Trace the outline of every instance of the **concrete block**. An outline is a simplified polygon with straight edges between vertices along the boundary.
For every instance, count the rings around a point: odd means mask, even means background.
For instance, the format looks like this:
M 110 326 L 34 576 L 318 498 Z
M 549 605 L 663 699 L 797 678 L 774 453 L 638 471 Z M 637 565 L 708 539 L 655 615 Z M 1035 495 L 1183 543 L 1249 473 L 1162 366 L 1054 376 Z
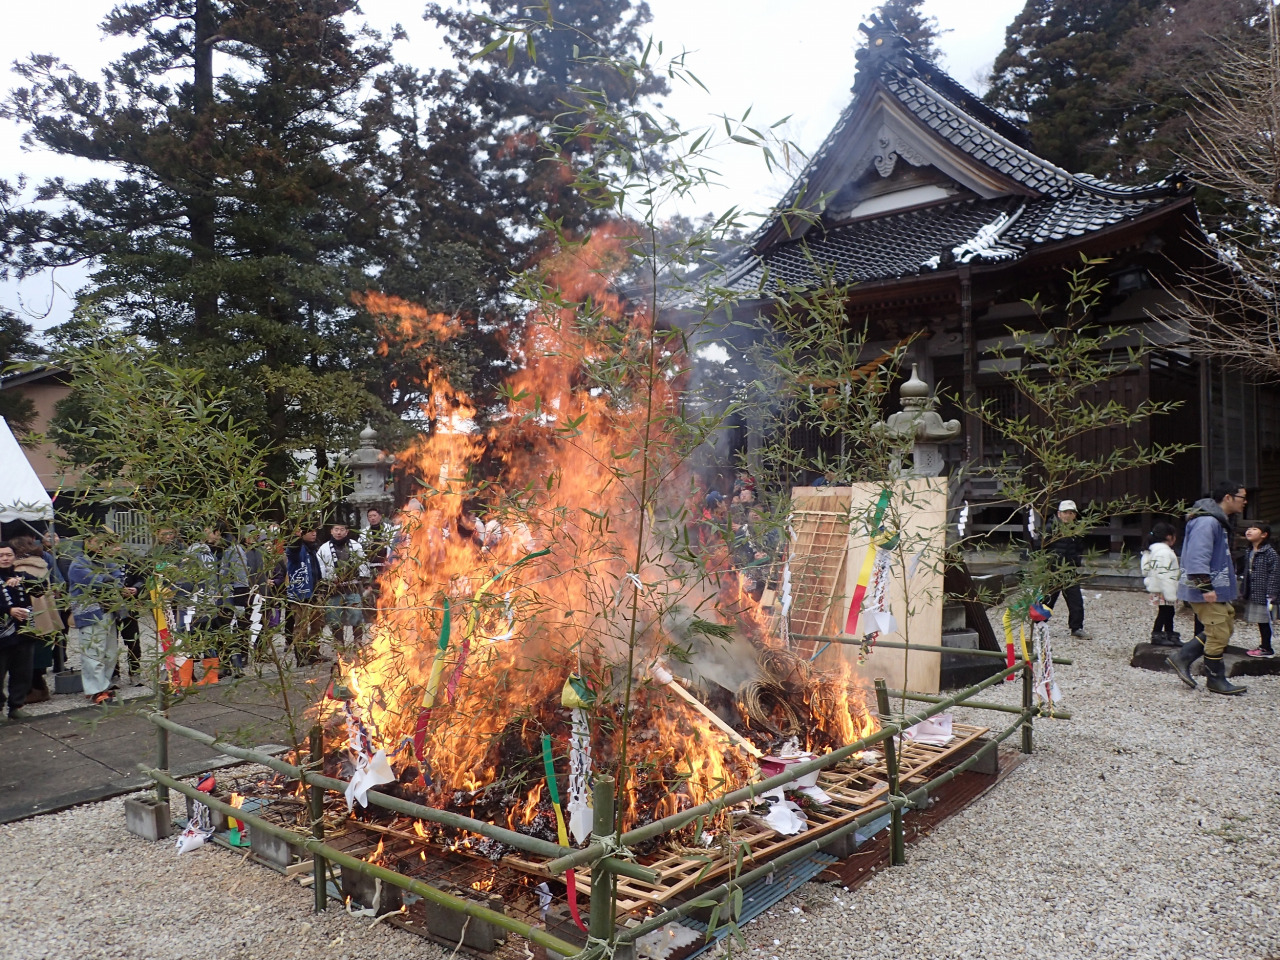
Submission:
M 63 694 L 82 693 L 84 689 L 80 672 L 67 670 L 54 674 L 54 694 Z
M 466 915 L 429 901 L 424 902 L 427 928 L 432 935 L 456 944 L 460 939 L 463 946 L 482 952 L 492 952 L 506 940 L 507 932 L 484 920 Z M 493 894 L 483 900 L 454 889 L 454 894 L 475 904 L 486 906 L 490 909 L 505 914 L 505 903 L 502 897 Z
M 149 841 L 157 841 L 171 836 L 172 831 L 170 807 L 168 803 L 159 801 L 153 797 L 129 797 L 124 802 L 127 829 L 131 833 Z
M 400 909 L 403 901 L 403 891 L 398 887 L 377 880 L 358 871 L 344 866 L 340 868 L 341 872 L 341 887 L 344 897 L 349 897 L 355 902 L 367 908 L 376 909 L 379 915 Z
M 282 869 L 289 867 L 294 861 L 298 853 L 297 848 L 289 842 L 260 830 L 255 830 L 249 827 L 251 846 L 253 852 L 264 860 Z
M 981 759 L 967 769 L 970 772 L 991 776 L 996 776 L 999 772 L 999 764 L 998 749 L 990 751 Z M 990 743 L 989 737 L 981 737 L 965 746 L 954 755 L 958 761 L 966 760 Z
M 843 835 L 827 841 L 821 848 L 822 852 L 843 860 L 854 854 L 861 844 L 855 831 Z

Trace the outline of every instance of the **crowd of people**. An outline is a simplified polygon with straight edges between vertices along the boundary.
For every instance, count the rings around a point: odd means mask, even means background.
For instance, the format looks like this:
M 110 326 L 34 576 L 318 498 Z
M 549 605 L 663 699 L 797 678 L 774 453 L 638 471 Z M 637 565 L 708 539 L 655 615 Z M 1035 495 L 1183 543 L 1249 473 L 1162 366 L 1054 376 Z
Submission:
M 268 657 L 264 636 L 283 631 L 285 653 L 301 665 L 321 662 L 320 640 L 326 626 L 338 649 L 363 643 L 365 627 L 376 611 L 377 576 L 401 545 L 401 529 L 375 508 L 367 512 L 367 525 L 356 538 L 346 523 L 296 530 L 287 540 L 277 525 L 206 528 L 188 543 L 176 527 L 158 526 L 147 549 L 128 546 L 108 527 L 92 529 L 77 541 L 62 540 L 55 534 L 14 536 L 0 543 L 0 588 L 4 592 L 0 621 L 0 701 L 10 718 L 23 718 L 25 706 L 50 698 L 49 673 L 64 671 L 70 638 L 80 654 L 80 682 L 84 696 L 94 705 L 112 702 L 123 683 L 143 684 L 142 634 L 157 638 L 171 681 L 179 686 L 216 683 L 225 672 L 241 675 L 253 657 Z
M 160 526 L 147 550 L 128 549 L 110 528 L 93 529 L 75 544 L 53 535 L 17 535 L 0 542 L 0 704 L 11 718 L 22 718 L 25 706 L 50 698 L 49 673 L 65 669 L 69 635 L 75 636 L 83 695 L 96 705 L 112 701 L 122 682 L 143 683 L 142 632 L 158 637 L 170 679 L 179 686 L 216 683 L 225 670 L 240 676 L 252 658 L 265 656 L 264 632 L 284 634 L 284 653 L 302 666 L 321 662 L 321 639 L 326 628 L 337 650 L 360 647 L 376 610 L 378 577 L 403 543 L 402 527 L 374 507 L 358 537 L 345 522 L 294 531 L 286 540 L 278 526 L 205 529 L 189 544 L 176 527 Z M 1235 551 L 1237 521 L 1247 506 L 1247 491 L 1239 484 L 1225 481 L 1188 511 L 1179 552 L 1179 530 L 1170 522 L 1155 523 L 1140 562 L 1145 586 L 1157 608 L 1150 642 L 1176 649 L 1169 660 L 1183 682 L 1196 687 L 1191 667 L 1202 658 L 1209 691 L 1235 696 L 1246 690 L 1227 681 L 1222 657 L 1238 620 L 1258 627 L 1258 642 L 1247 654 L 1256 658 L 1274 658 L 1272 620 L 1280 614 L 1280 561 L 1267 522 L 1248 522 L 1243 528 L 1244 551 Z M 729 492 L 697 490 L 690 505 L 689 544 L 707 560 L 738 576 L 742 592 L 759 602 L 765 590 L 775 586 L 785 547 L 783 531 L 762 515 L 753 478 L 741 472 Z M 1075 502 L 1063 500 L 1042 547 L 1058 568 L 1080 568 L 1084 547 L 1072 527 L 1079 514 Z M 457 530 L 486 552 L 507 535 L 497 517 L 467 510 Z M 1070 634 L 1086 638 L 1080 584 L 1071 582 L 1045 599 L 1052 608 L 1060 594 L 1066 599 Z M 1193 637 L 1185 643 L 1173 624 L 1178 602 L 1186 602 L 1196 615 Z

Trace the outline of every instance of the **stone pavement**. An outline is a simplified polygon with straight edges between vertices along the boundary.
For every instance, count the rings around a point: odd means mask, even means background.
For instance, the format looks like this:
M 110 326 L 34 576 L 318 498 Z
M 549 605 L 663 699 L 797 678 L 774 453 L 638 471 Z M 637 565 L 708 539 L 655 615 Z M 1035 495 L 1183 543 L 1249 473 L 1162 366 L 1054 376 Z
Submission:
M 139 763 L 155 764 L 157 744 L 156 729 L 140 712 L 153 707 L 150 698 L 137 697 L 110 708 L 87 706 L 82 696 L 55 697 L 61 708 L 52 713 L 44 703 L 40 715 L 27 720 L 0 723 L 0 824 L 137 790 L 150 783 L 136 768 Z M 241 681 L 196 689 L 168 711 L 172 720 L 243 746 L 260 746 L 290 742 L 279 686 L 262 679 L 247 678 Z M 170 768 L 176 776 L 188 776 L 234 762 L 211 748 L 171 735 L 169 739 Z M 290 702 L 297 717 L 300 705 L 323 693 L 322 678 L 327 679 L 327 668 L 321 667 L 290 679 Z M 135 687 L 125 693 L 141 694 L 146 691 Z

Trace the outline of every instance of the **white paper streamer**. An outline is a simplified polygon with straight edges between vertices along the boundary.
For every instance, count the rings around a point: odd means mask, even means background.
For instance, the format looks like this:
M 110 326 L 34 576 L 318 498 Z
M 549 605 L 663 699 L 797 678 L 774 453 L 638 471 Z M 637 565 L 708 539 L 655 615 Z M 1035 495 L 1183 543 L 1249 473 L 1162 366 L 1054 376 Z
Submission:
M 1052 650 L 1048 622 L 1041 621 L 1034 624 L 1032 635 L 1037 648 L 1037 676 L 1034 682 L 1034 689 L 1041 703 L 1052 709 L 1055 703 L 1061 702 L 1062 697 L 1054 675 Z
M 213 833 L 211 813 L 209 808 L 198 801 L 192 801 L 192 815 L 186 827 L 178 836 L 175 843 L 178 854 L 192 851 L 202 846 Z
M 249 645 L 251 650 L 255 649 L 262 630 L 263 622 L 263 596 L 257 592 L 255 588 L 250 604 L 249 623 Z
M 571 735 L 570 739 L 568 797 L 569 829 L 575 843 L 581 843 L 589 837 L 592 830 L 593 812 L 591 804 L 589 786 L 592 766 L 590 733 L 586 709 L 575 707 L 571 709 Z
M 962 539 L 965 535 L 969 518 L 970 507 L 967 500 L 964 500 L 959 514 L 957 524 L 957 536 Z
M 356 801 L 363 807 L 367 807 L 367 792 L 378 785 L 396 781 L 396 776 L 388 761 L 384 750 L 379 749 L 371 758 L 363 754 L 358 754 L 356 758 L 356 772 L 351 779 L 345 792 L 349 813 L 353 811 L 353 805 Z
M 873 569 L 870 589 L 863 606 L 863 616 L 872 629 L 866 631 L 867 637 L 897 632 L 897 623 L 889 607 L 888 587 L 892 566 L 892 554 L 884 548 L 877 548 Z

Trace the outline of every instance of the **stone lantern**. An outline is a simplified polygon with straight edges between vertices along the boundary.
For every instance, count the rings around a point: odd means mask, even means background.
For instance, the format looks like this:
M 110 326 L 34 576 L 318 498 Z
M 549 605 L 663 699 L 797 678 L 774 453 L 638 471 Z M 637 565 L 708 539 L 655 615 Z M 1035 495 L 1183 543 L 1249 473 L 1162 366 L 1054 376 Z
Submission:
M 904 447 L 910 440 L 913 458 L 913 467 L 901 471 L 904 476 L 934 477 L 941 474 L 946 462 L 939 447 L 941 443 L 956 438 L 962 427 L 958 420 L 943 421 L 938 413 L 934 411 L 929 385 L 918 377 L 917 364 L 913 364 L 910 378 L 902 385 L 899 392 L 903 410 L 889 416 L 885 422 L 876 425 L 874 429 L 902 443 Z
M 386 513 L 390 512 L 392 499 L 387 489 L 390 471 L 396 457 L 375 448 L 376 432 L 369 424 L 359 433 L 359 447 L 346 460 L 353 475 L 354 489 L 345 499 L 357 512 L 356 526 L 362 529 L 367 526 L 367 510 L 376 507 Z

